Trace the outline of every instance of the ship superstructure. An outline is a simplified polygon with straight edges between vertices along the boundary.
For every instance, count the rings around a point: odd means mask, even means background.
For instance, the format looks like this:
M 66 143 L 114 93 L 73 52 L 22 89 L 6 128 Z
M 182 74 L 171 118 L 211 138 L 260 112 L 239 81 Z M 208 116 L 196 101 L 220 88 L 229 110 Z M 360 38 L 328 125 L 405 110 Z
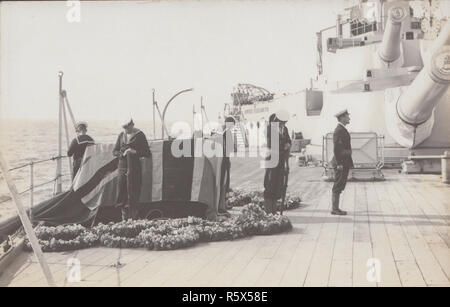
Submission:
M 394 1 L 369 0 L 365 1 L 343 1 L 343 11 L 337 14 L 335 24 L 317 32 L 317 76 L 313 78 L 309 89 L 290 94 L 276 95 L 270 100 L 256 100 L 246 104 L 235 103 L 236 108 L 244 121 L 254 121 L 267 120 L 268 116 L 279 108 L 285 108 L 292 114 L 288 127 L 295 132 L 302 132 L 304 138 L 311 139 L 311 144 L 308 148 L 308 152 L 320 158 L 323 150 L 322 146 L 324 136 L 335 128 L 336 122 L 333 117 L 337 110 L 348 108 L 351 114 L 351 123 L 348 130 L 355 132 L 373 132 L 384 139 L 384 155 L 387 162 L 400 163 L 412 154 L 441 154 L 450 147 L 450 123 L 448 119 L 450 112 L 450 96 L 448 88 L 450 81 L 450 22 L 447 22 L 450 14 L 450 1 Z

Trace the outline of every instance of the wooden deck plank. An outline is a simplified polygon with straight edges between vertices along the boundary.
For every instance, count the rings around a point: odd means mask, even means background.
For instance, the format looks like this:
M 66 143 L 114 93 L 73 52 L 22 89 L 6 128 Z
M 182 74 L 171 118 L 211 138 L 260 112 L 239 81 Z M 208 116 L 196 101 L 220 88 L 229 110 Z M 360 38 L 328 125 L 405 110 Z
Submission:
M 108 277 L 103 279 L 102 281 L 109 282 L 117 281 L 118 286 L 125 286 L 129 285 L 127 282 L 128 279 L 133 279 L 137 274 L 141 273 L 144 268 L 159 261 L 160 265 L 164 256 L 159 254 L 158 256 L 149 258 L 150 257 L 140 257 L 136 260 L 124 266 L 117 268 L 115 274 L 112 274 Z
M 449 219 L 449 215 L 444 215 L 437 211 L 433 205 L 434 202 L 420 193 L 421 189 L 415 188 L 402 184 L 403 185 L 397 185 L 397 192 L 404 198 L 408 200 L 408 204 L 414 205 L 418 213 L 420 209 L 421 214 L 418 217 L 424 217 L 433 227 L 440 236 L 449 248 L 450 246 L 450 235 L 448 229 L 449 225 L 448 223 Z M 448 194 L 448 197 L 450 197 L 450 190 Z M 424 227 L 423 230 L 427 230 Z
M 315 227 L 309 228 L 308 230 L 316 242 L 314 253 L 310 263 L 304 283 L 305 286 L 326 286 L 328 283 L 331 266 L 334 245 L 340 217 L 331 215 L 330 213 L 331 209 L 331 192 L 330 189 L 325 193 L 323 193 L 319 203 L 317 214 L 314 216 L 318 218 L 318 222 Z
M 234 287 L 243 287 L 255 285 L 257 281 L 260 277 L 266 268 L 270 261 L 270 259 L 266 258 L 262 258 L 254 257 L 248 264 L 242 272 L 233 280 L 232 285 Z
M 341 208 L 347 211 L 347 216 L 340 217 L 333 253 L 328 286 L 352 286 L 353 281 L 353 268 L 352 264 L 353 252 L 353 241 L 354 219 L 353 217 L 355 209 L 355 185 L 350 184 L 341 197 Z
M 367 273 L 369 269 L 367 265 L 368 258 L 373 258 L 373 252 L 371 243 L 365 242 L 354 242 L 353 253 L 353 286 L 360 287 L 372 287 L 377 286 L 376 282 L 369 281 L 367 278 Z
M 448 245 L 450 188 L 437 181 L 438 176 L 401 175 L 393 171 L 386 171 L 387 182 L 349 182 L 342 196 L 341 208 L 350 212 L 346 217 L 330 216 L 330 192 L 332 183 L 321 182 L 319 169 L 292 167 L 288 192 L 301 196 L 303 204 L 300 208 L 284 213 L 291 219 L 294 228 L 291 232 L 272 236 L 259 236 L 228 242 L 215 242 L 207 244 L 200 244 L 188 249 L 158 252 L 141 249 L 110 249 L 102 247 L 65 253 L 45 253 L 58 285 L 63 286 L 272 286 L 302 286 L 317 285 L 340 286 L 449 286 L 450 250 Z M 26 253 L 0 277 L 0 285 L 19 286 L 46 286 L 45 280 L 31 253 Z M 255 167 L 255 160 L 249 164 L 245 161 L 232 163 L 232 186 L 247 187 L 262 189 L 264 170 Z M 65 276 L 67 271 L 66 260 L 72 256 L 81 260 L 81 283 L 68 283 Z M 369 258 L 379 259 L 381 266 L 381 278 L 378 284 L 367 280 L 367 262 Z M 115 268 L 118 260 L 122 265 Z
M 385 184 L 380 182 L 374 185 L 375 189 L 378 199 L 378 203 L 384 215 L 383 217 L 385 224 L 386 231 L 390 242 L 391 243 L 392 253 L 395 261 L 416 261 L 410 247 L 407 239 L 400 222 L 400 218 L 395 211 L 385 188 Z
M 355 209 L 355 188 L 353 185 L 349 185 L 341 198 L 341 209 L 346 210 L 348 215 L 339 218 L 339 226 L 336 235 L 336 240 L 334 248 L 333 261 L 340 260 L 352 261 L 353 239 L 354 219 L 353 217 Z
M 195 263 L 192 259 L 196 259 L 200 263 L 206 265 L 217 257 L 217 251 L 223 250 L 223 246 L 219 243 L 204 244 L 202 248 L 192 247 L 186 250 L 179 250 L 179 252 L 175 254 L 170 253 L 166 256 L 160 258 L 160 261 L 152 262 L 141 270 L 134 278 L 135 282 L 133 283 L 131 279 L 127 283 L 131 285 L 136 284 L 140 286 L 148 286 L 165 285 L 170 280 L 181 284 L 183 280 L 186 285 L 190 285 L 188 272 L 195 272 Z M 186 270 L 186 268 L 190 268 L 190 270 Z
M 328 286 L 333 287 L 351 287 L 353 283 L 353 273 L 352 260 L 341 260 L 337 259 L 332 261 L 330 275 Z
M 324 224 L 321 231 L 321 234 L 318 240 L 305 282 L 305 286 L 324 286 L 328 285 L 329 277 L 332 263 L 334 242 L 335 240 L 339 217 L 333 217 L 334 221 L 330 221 L 330 223 Z
M 423 180 L 419 183 L 421 184 L 415 183 L 411 186 L 415 187 L 419 186 L 420 188 L 419 194 L 423 196 L 426 199 L 432 201 L 430 203 L 432 207 L 448 220 L 450 212 L 450 199 L 449 201 L 450 187 L 446 184 L 440 182 L 440 178 L 435 175 L 434 180 L 430 180 L 430 178 L 424 177 L 419 177 Z M 426 178 L 429 180 L 424 180 Z
M 227 246 L 229 245 L 223 243 L 222 252 L 210 262 L 199 270 L 188 282 L 193 286 L 197 286 L 201 287 L 210 286 L 212 281 L 218 276 L 223 267 L 230 263 L 241 249 L 246 247 L 246 241 L 242 240 L 236 240 L 232 246 Z
M 405 206 L 409 205 L 405 200 L 400 197 L 394 187 L 395 187 L 397 183 L 395 183 L 387 187 L 388 192 L 396 208 L 398 214 L 405 216 L 401 223 L 405 231 L 409 243 L 416 260 L 418 266 L 421 271 L 425 281 L 429 285 L 435 283 L 446 283 L 448 280 L 430 249 L 429 248 L 427 243 L 418 229 Z
M 414 261 L 397 261 L 396 263 L 399 273 L 401 281 L 403 286 L 408 287 L 417 287 L 426 286 L 426 284 L 424 280 L 421 272 L 416 262 Z
M 368 270 L 367 263 L 368 259 L 373 257 L 372 241 L 371 237 L 368 213 L 368 205 L 366 189 L 364 184 L 357 184 L 355 191 L 355 203 L 353 247 L 353 286 L 376 286 L 377 284 L 367 279 L 367 274 Z
M 259 236 L 245 239 L 248 243 L 246 247 L 241 249 L 231 261 L 220 270 L 217 276 L 212 281 L 212 285 L 231 286 L 237 277 L 238 278 L 241 274 L 243 270 L 245 270 L 248 265 L 258 252 L 265 243 L 267 238 Z
M 265 240 L 265 244 L 260 248 L 241 273 L 233 282 L 233 286 L 248 286 L 256 283 L 260 278 L 263 274 L 271 260 L 277 251 L 283 240 L 284 235 L 275 235 L 271 236 L 267 236 Z
M 208 265 L 212 261 L 220 254 L 224 253 L 223 245 L 219 244 L 213 244 L 205 244 L 202 252 L 192 259 L 188 259 L 189 261 L 187 265 L 175 275 L 165 281 L 164 284 L 170 286 L 190 286 L 190 282 L 193 277 L 204 267 L 202 266 Z
M 256 286 L 279 286 L 280 283 L 287 268 L 294 255 L 295 248 L 298 246 L 300 239 L 300 235 L 295 233 L 291 233 L 291 234 L 283 236 L 283 240 L 280 245 L 275 254 L 270 260 L 265 270 L 261 276 L 257 281 Z
M 302 211 L 304 214 L 301 221 L 297 221 L 304 224 L 304 226 L 298 230 L 300 230 L 299 244 L 298 244 L 291 261 L 287 267 L 279 285 L 282 286 L 301 286 L 304 284 L 316 245 L 316 240 L 312 239 L 317 237 L 321 228 L 317 221 L 320 210 L 326 210 L 327 204 L 323 196 L 330 187 L 329 183 L 322 182 L 317 185 L 317 193 L 310 193 L 305 200 L 308 204 Z M 323 199 L 322 203 L 319 202 Z
M 377 199 L 377 195 L 375 189 L 376 182 L 366 184 L 368 205 L 369 209 L 369 218 L 373 252 L 374 258 L 380 260 L 380 279 L 377 286 L 401 286 L 401 282 L 395 261 L 392 249 L 392 245 L 389 238 L 384 217 L 386 212 L 383 212 Z
M 143 265 L 141 269 L 127 278 L 123 278 L 120 285 L 127 286 L 155 286 L 162 285 L 166 280 L 180 272 L 184 266 L 189 265 L 189 260 L 196 257 L 203 251 L 200 249 L 190 248 L 186 250 L 178 250 L 166 252 L 160 257 L 154 261 L 148 261 Z
M 397 192 L 408 205 L 406 207 L 414 221 L 417 227 L 434 256 L 438 262 L 447 278 L 449 280 L 450 272 L 450 252 L 448 244 L 448 241 L 444 240 L 448 237 L 448 226 L 437 216 L 431 217 L 424 212 L 430 207 L 420 199 L 413 197 L 413 193 L 402 186 L 396 183 L 395 187 Z M 443 233 L 445 228 L 447 229 L 445 234 Z

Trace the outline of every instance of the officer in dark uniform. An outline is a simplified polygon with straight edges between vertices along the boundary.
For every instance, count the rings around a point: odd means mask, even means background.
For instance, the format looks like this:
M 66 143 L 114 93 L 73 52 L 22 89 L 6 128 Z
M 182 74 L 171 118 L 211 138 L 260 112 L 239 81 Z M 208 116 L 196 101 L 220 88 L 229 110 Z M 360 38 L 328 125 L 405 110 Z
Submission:
M 77 137 L 73 139 L 68 149 L 67 155 L 71 157 L 73 156 L 73 180 L 81 165 L 82 159 L 84 155 L 86 147 L 94 144 L 94 140 L 87 134 L 87 126 L 88 126 L 86 122 L 78 122 L 76 125 L 76 129 Z
M 267 129 L 267 143 L 268 155 L 265 160 L 273 159 L 273 155 L 278 156 L 278 160 L 276 166 L 266 168 L 264 180 L 264 200 L 265 212 L 275 214 L 277 210 L 277 200 L 281 198 L 284 188 L 284 181 L 286 174 L 288 171 L 288 162 L 291 144 L 291 139 L 287 128 L 285 125 L 289 118 L 289 114 L 286 110 L 281 110 L 276 113 L 272 114 L 269 119 L 269 123 Z M 278 148 L 274 147 L 274 142 L 278 142 Z M 271 138 L 277 135 L 277 140 Z M 272 135 L 272 128 L 276 134 Z M 278 150 L 278 153 L 273 151 Z
M 345 188 L 349 171 L 353 166 L 351 143 L 351 137 L 345 126 L 350 122 L 349 112 L 346 109 L 339 112 L 335 115 L 338 120 L 338 124 L 334 132 L 333 136 L 334 154 L 333 163 L 335 166 L 335 181 L 332 190 L 332 209 L 331 214 L 336 215 L 346 215 L 347 212 L 339 209 L 339 202 L 340 194 Z
M 140 196 L 142 171 L 141 168 L 140 158 L 145 157 L 151 157 L 150 149 L 145 134 L 140 130 L 134 127 L 134 123 L 131 117 L 127 117 L 120 123 L 123 130 L 118 136 L 115 146 L 113 150 L 113 155 L 119 158 L 118 167 L 119 176 L 118 179 L 118 194 L 116 203 L 116 207 L 121 208 L 122 216 L 122 220 L 135 219 L 138 217 L 138 204 Z

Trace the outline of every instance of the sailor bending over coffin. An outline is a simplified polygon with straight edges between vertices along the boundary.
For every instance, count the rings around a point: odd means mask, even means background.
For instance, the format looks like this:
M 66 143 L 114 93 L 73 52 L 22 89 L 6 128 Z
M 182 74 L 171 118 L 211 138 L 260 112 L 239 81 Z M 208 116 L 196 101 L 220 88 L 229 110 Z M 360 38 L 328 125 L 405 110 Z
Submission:
M 138 214 L 138 205 L 141 187 L 141 168 L 140 157 L 149 157 L 151 153 L 149 147 L 145 134 L 140 130 L 134 127 L 134 123 L 131 117 L 121 122 L 121 126 L 124 130 L 118 136 L 113 152 L 114 156 L 119 157 L 118 166 L 118 188 L 117 207 L 120 207 L 122 212 L 122 220 L 132 219 L 136 219 Z
M 76 129 L 77 137 L 73 139 L 68 149 L 67 155 L 71 157 L 73 156 L 73 180 L 75 176 L 80 168 L 85 151 L 86 147 L 94 144 L 94 140 L 87 134 L 87 126 L 88 126 L 86 122 L 78 122 L 75 127 Z

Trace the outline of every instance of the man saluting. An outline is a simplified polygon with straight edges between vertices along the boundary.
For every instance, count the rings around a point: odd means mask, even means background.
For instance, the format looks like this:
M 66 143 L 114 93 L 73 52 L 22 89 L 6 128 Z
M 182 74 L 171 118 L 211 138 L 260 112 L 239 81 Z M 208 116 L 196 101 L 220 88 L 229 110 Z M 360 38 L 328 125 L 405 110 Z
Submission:
M 345 109 L 334 115 L 338 120 L 338 124 L 333 134 L 334 154 L 334 161 L 336 166 L 335 171 L 335 181 L 332 190 L 332 209 L 331 214 L 336 215 L 346 215 L 347 212 L 339 209 L 339 202 L 340 194 L 345 188 L 349 171 L 353 166 L 351 143 L 351 137 L 345 126 L 350 122 L 349 112 Z

